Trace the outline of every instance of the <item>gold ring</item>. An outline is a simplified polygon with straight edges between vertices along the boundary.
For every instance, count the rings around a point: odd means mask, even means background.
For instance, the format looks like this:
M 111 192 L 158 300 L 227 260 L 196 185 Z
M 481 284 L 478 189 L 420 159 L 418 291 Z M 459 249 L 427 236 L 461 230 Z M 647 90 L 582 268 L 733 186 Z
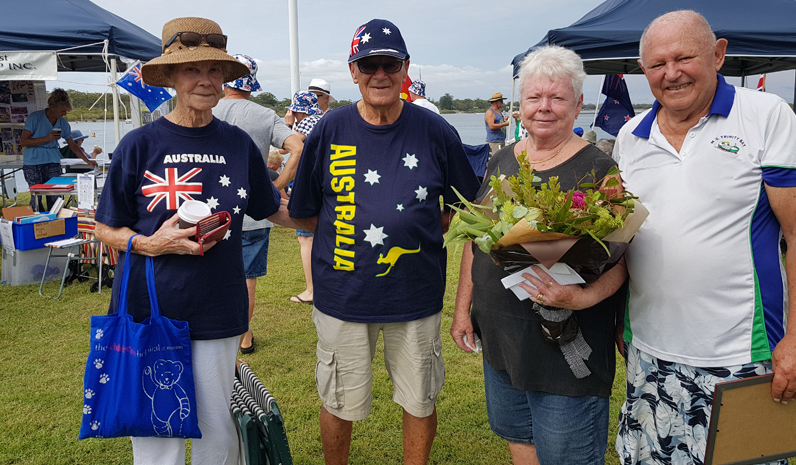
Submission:
M 544 295 L 540 293 L 536 296 L 536 299 L 541 303 L 542 303 L 544 299 Z

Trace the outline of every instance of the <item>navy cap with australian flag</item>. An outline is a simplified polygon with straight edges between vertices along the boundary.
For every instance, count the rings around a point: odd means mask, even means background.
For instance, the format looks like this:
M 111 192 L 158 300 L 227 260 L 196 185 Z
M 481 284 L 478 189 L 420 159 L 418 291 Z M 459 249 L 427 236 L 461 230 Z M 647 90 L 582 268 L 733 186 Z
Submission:
M 409 58 L 405 43 L 398 28 L 394 24 L 389 21 L 380 19 L 373 19 L 357 29 L 351 43 L 348 64 L 367 56 L 392 56 L 403 60 Z

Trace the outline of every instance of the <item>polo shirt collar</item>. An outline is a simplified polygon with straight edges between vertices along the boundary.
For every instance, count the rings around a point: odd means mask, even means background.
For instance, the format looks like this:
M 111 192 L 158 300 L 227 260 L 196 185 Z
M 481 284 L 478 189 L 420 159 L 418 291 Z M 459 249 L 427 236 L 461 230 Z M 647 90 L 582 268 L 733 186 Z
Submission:
M 735 91 L 735 87 L 727 83 L 722 75 L 717 72 L 718 83 L 715 95 L 710 108 L 708 116 L 716 114 L 728 117 L 734 103 Z M 650 136 L 652 125 L 656 117 L 661 104 L 656 100 L 653 104 L 652 108 L 632 132 L 635 136 L 643 138 L 649 138 Z

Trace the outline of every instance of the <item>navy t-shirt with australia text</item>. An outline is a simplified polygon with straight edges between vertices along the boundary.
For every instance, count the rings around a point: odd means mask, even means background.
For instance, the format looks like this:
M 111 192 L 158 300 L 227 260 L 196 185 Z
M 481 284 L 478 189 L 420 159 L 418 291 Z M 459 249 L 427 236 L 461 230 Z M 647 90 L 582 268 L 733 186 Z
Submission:
M 211 207 L 212 212 L 228 211 L 232 218 L 231 226 L 225 238 L 201 256 L 171 254 L 154 257 L 156 290 L 162 314 L 173 319 L 188 321 L 192 339 L 217 339 L 241 335 L 248 328 L 248 301 L 242 259 L 241 229 L 244 213 L 260 220 L 273 214 L 279 209 L 279 194 L 271 182 L 259 150 L 249 136 L 240 129 L 217 119 L 205 127 L 193 128 L 179 126 L 161 118 L 126 135 L 114 152 L 109 175 L 103 190 L 96 215 L 97 221 L 114 228 L 127 227 L 146 236 L 154 234 L 166 220 L 172 217 L 183 202 L 190 199 L 203 201 Z M 137 323 L 148 317 L 150 312 L 145 276 L 145 257 L 134 253 L 128 291 L 129 312 Z M 111 313 L 116 310 L 121 273 L 126 254 L 120 251 L 110 308 Z
M 312 266 L 315 306 L 319 311 L 345 321 L 368 323 L 411 321 L 433 315 L 441 310 L 446 278 L 446 252 L 442 247 L 440 196 L 449 204 L 459 202 L 451 186 L 470 199 L 474 197 L 479 184 L 463 150 L 459 135 L 443 118 L 418 106 L 404 104 L 399 118 L 391 125 L 375 126 L 363 121 L 355 103 L 331 112 L 318 122 L 307 139 L 297 173 L 289 207 L 291 216 L 298 218 L 319 216 L 312 252 Z

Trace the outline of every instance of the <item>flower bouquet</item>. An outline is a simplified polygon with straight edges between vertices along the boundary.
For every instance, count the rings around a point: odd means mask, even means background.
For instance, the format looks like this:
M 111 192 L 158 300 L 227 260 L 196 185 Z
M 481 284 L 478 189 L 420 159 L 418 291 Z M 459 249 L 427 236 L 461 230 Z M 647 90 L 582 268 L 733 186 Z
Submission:
M 562 190 L 556 176 L 536 187 L 541 179 L 535 176 L 524 153 L 518 159 L 519 175 L 506 178 L 498 173 L 492 176 L 490 182 L 492 189 L 480 205 L 469 202 L 459 195 L 462 204 L 450 206 L 456 213 L 445 236 L 445 246 L 472 241 L 484 252 L 490 254 L 494 262 L 508 272 L 514 272 L 538 263 L 550 268 L 556 263 L 564 263 L 570 266 L 588 283 L 593 282 L 620 259 L 633 236 L 649 213 L 631 193 L 621 189 L 618 178 L 619 170 L 613 167 L 603 180 L 597 180 L 594 170 L 581 181 L 591 178 L 590 182 L 580 182 L 577 189 Z

